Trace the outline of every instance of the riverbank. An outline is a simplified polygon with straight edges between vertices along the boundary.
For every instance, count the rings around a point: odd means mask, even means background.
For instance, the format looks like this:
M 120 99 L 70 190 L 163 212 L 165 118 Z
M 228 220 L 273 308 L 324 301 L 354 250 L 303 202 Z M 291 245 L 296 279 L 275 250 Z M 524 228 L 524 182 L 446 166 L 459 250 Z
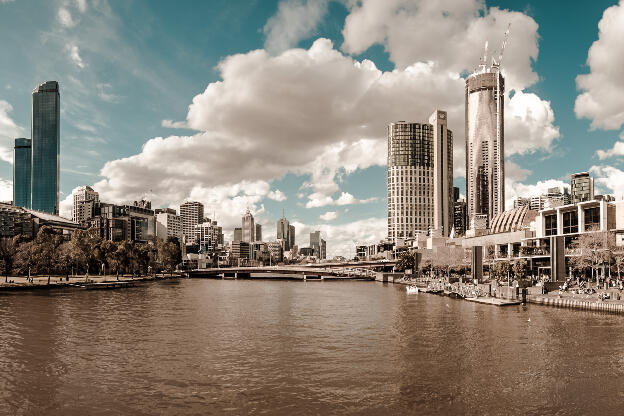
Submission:
M 31 283 L 27 277 L 19 277 L 15 276 L 6 278 L 8 282 L 0 281 L 0 293 L 9 292 L 39 290 L 78 289 L 103 289 L 101 288 L 116 289 L 130 287 L 143 282 L 152 282 L 180 278 L 176 275 L 171 276 L 167 275 L 158 274 L 153 276 L 132 277 L 131 275 L 106 275 L 102 276 L 96 275 L 84 276 L 51 276 L 48 283 L 48 276 L 34 276 Z
M 523 298 L 521 289 L 505 286 L 499 286 L 494 283 L 484 283 L 476 285 L 469 283 L 459 283 L 449 284 L 443 281 L 429 281 L 422 279 L 394 278 L 391 283 L 406 285 L 415 285 L 421 288 L 428 288 L 422 291 L 437 294 L 459 293 L 464 300 L 499 306 L 518 305 L 523 303 L 530 303 L 545 306 L 624 314 L 624 292 L 613 288 L 605 290 L 601 289 L 591 294 L 577 294 L 579 293 L 552 291 L 543 295 L 541 287 L 526 287 L 526 294 Z M 609 299 L 601 299 L 600 295 L 609 294 Z

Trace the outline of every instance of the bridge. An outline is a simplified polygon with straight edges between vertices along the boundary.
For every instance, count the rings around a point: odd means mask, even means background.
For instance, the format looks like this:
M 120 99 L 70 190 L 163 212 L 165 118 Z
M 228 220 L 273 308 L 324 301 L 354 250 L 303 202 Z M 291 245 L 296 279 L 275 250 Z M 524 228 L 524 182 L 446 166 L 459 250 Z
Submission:
M 268 279 L 266 278 L 297 280 L 344 280 L 355 279 L 374 280 L 377 271 L 391 271 L 397 261 L 371 261 L 367 262 L 333 263 L 326 263 L 306 265 L 290 265 L 247 267 L 231 267 L 196 269 L 184 273 L 188 278 L 243 279 Z

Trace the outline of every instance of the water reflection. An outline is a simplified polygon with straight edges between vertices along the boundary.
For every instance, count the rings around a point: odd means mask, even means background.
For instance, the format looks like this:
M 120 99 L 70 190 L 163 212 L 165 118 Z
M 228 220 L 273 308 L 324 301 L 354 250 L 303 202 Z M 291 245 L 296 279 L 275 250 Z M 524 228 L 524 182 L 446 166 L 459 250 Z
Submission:
M 624 385 L 622 317 L 538 306 L 499 308 L 425 294 L 406 296 L 403 287 L 364 282 L 182 281 L 176 284 L 155 284 L 112 292 L 87 291 L 58 293 L 46 296 L 31 294 L 0 296 L 0 367 L 0 414 L 219 414 L 226 413 L 317 414 L 322 413 L 347 414 L 413 413 L 422 414 L 618 414 Z

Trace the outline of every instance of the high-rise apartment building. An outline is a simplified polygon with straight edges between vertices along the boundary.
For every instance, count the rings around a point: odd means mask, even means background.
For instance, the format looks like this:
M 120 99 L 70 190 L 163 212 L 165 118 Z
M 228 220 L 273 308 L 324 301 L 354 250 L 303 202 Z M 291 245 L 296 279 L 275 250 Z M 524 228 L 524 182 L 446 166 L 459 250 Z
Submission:
M 99 194 L 89 186 L 84 186 L 73 192 L 73 198 L 72 221 L 78 223 L 91 219 L 94 215 L 95 204 L 99 203 Z
M 32 114 L 31 135 L 32 141 L 31 184 L 31 205 L 32 209 L 58 215 L 59 209 L 59 186 L 60 132 L 60 97 L 58 81 L 46 81 L 33 90 L 32 97 Z
M 453 192 L 452 132 L 446 128 L 446 112 L 437 110 L 429 118 L 430 123 L 416 123 L 401 121 L 388 124 L 388 158 L 387 162 L 388 206 L 388 238 L 392 240 L 414 238 L 418 235 L 427 234 L 429 230 L 434 230 L 444 236 L 449 236 L 453 225 Z
M 594 179 L 590 176 L 589 172 L 582 172 L 580 173 L 576 173 L 571 175 L 571 199 L 574 204 L 581 202 L 593 200 L 594 198 Z
M 224 240 L 223 234 L 221 226 L 218 226 L 217 221 L 213 221 L 208 218 L 205 221 L 195 226 L 196 240 L 199 245 L 201 250 L 207 255 L 212 256 L 219 251 L 219 249 L 223 246 Z
M 13 175 L 13 202 L 15 206 L 30 208 L 31 188 L 31 161 L 32 155 L 31 140 L 26 138 L 15 138 L 14 154 Z
M 183 203 L 180 207 L 180 215 L 182 223 L 182 231 L 187 244 L 195 243 L 196 237 L 195 226 L 203 221 L 204 217 L 204 206 L 202 203 L 195 201 L 190 201 Z
M 488 65 L 487 48 L 479 69 L 467 77 L 465 84 L 466 193 L 468 218 L 471 223 L 473 218 L 478 213 L 480 220 L 486 217 L 486 227 L 495 215 L 505 210 L 504 145 L 504 104 L 505 80 L 501 73 L 499 64 L 492 60 L 492 65 Z
M 256 231 L 255 225 L 254 218 L 249 209 L 242 218 L 242 241 L 250 243 L 256 241 L 255 236 L 255 229 Z
M 167 208 L 155 210 L 156 220 L 156 236 L 164 241 L 171 237 L 177 238 L 181 243 L 183 234 L 181 217 L 177 215 L 176 209 Z

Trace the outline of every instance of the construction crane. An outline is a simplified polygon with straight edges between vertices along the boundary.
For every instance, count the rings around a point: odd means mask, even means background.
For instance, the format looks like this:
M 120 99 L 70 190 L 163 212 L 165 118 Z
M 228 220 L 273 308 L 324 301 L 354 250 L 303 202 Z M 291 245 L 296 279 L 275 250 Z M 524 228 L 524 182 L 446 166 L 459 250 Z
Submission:
M 508 39 L 508 35 L 509 37 L 511 23 L 509 23 L 506 32 L 504 33 L 504 37 L 501 48 L 499 56 L 497 61 L 493 56 L 492 59 L 492 68 L 495 68 L 500 69 L 502 62 L 504 50 L 506 46 Z

